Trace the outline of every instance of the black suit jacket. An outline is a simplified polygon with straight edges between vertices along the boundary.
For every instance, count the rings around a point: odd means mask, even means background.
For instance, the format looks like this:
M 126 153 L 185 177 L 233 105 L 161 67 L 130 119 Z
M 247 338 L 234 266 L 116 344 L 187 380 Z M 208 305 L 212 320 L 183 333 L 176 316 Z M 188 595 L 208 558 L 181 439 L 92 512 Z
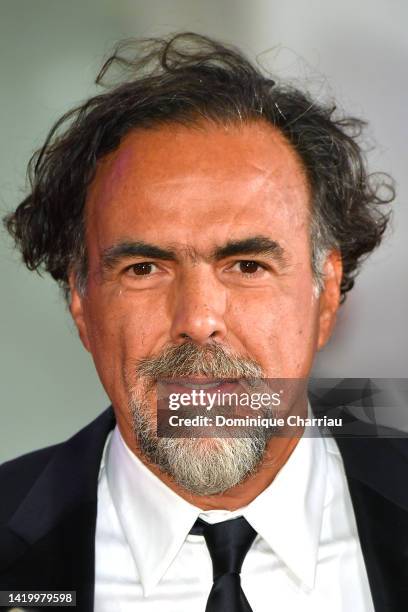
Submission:
M 89 425 L 66 442 L 32 453 L 4 464 L 0 468 L 0 590 L 77 590 L 77 611 L 93 612 L 96 510 L 97 512 L 97 481 L 101 457 L 106 438 L 116 422 L 111 407 Z M 337 441 L 344 463 L 376 612 L 406 612 L 408 608 L 408 447 L 406 439 L 339 438 Z

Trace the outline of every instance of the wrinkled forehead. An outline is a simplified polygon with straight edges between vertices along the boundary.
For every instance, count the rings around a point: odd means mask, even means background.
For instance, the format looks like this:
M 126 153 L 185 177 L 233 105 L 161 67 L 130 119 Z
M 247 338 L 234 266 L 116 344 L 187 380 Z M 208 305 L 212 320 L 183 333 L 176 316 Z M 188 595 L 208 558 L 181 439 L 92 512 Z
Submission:
M 280 132 L 263 122 L 234 126 L 201 125 L 189 127 L 171 124 L 148 130 L 136 130 L 126 136 L 118 148 L 99 163 L 94 181 L 89 189 L 86 208 L 88 226 L 112 240 L 114 232 L 154 226 L 164 228 L 165 223 L 175 233 L 178 225 L 195 229 L 203 228 L 207 222 L 227 225 L 229 229 L 234 225 L 285 220 L 294 226 L 304 223 L 309 211 L 309 189 L 302 163 L 296 153 Z

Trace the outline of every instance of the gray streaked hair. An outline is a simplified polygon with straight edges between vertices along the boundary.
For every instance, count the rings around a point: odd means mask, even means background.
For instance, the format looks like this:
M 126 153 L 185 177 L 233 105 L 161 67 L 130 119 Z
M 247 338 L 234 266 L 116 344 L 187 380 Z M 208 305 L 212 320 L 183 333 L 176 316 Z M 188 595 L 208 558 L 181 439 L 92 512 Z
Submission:
M 100 160 L 119 146 L 122 138 L 133 129 L 154 127 L 164 123 L 177 122 L 186 126 L 205 121 L 223 125 L 265 121 L 283 134 L 301 161 L 309 183 L 311 195 L 311 263 L 317 285 L 322 286 L 322 262 L 329 249 L 339 249 L 342 258 L 343 272 L 341 283 L 342 300 L 351 288 L 362 261 L 380 243 L 388 222 L 389 212 L 383 207 L 394 198 L 393 182 L 386 174 L 369 172 L 359 138 L 365 122 L 354 117 L 340 117 L 334 105 L 316 101 L 308 93 L 281 82 L 275 82 L 237 49 L 207 37 L 187 32 L 174 35 L 166 39 L 128 40 L 119 44 L 103 66 L 96 80 L 105 90 L 67 113 L 53 126 L 43 146 L 33 157 L 29 166 L 30 192 L 13 213 L 5 217 L 5 224 L 22 254 L 23 260 L 30 270 L 47 270 L 67 294 L 69 272 L 75 270 L 79 289 L 85 290 L 87 267 L 85 242 L 84 209 L 88 189 Z M 116 79 L 109 86 L 106 81 L 113 72 Z

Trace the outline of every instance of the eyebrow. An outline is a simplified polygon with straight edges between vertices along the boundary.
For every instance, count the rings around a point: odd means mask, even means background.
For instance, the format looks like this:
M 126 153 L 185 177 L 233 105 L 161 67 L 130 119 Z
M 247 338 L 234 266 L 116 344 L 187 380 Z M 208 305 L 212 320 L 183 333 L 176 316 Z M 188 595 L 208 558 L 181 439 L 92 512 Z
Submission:
M 143 257 L 162 260 L 170 260 L 174 261 L 177 259 L 174 251 L 166 249 L 141 241 L 124 241 L 107 248 L 101 253 L 101 268 L 104 270 L 111 270 L 123 260 L 132 257 Z
M 250 237 L 244 239 L 228 241 L 225 245 L 217 247 L 213 250 L 212 259 L 217 261 L 224 258 L 236 255 L 259 255 L 268 256 L 273 259 L 274 259 L 283 265 L 287 263 L 287 256 L 282 246 L 276 241 L 261 235 Z
M 156 245 L 147 243 L 143 241 L 122 241 L 103 250 L 101 256 L 101 269 L 105 271 L 111 270 L 121 263 L 124 259 L 134 257 L 145 257 L 151 259 L 170 261 L 177 261 L 179 257 L 176 249 L 170 248 L 163 248 Z M 275 260 L 282 265 L 286 265 L 287 259 L 284 249 L 278 242 L 262 235 L 258 235 L 238 240 L 232 240 L 221 246 L 218 246 L 213 249 L 208 259 L 211 261 L 219 261 L 225 258 L 237 255 L 263 255 Z M 195 248 L 187 247 L 183 247 L 182 250 L 189 257 L 196 262 L 200 257 Z

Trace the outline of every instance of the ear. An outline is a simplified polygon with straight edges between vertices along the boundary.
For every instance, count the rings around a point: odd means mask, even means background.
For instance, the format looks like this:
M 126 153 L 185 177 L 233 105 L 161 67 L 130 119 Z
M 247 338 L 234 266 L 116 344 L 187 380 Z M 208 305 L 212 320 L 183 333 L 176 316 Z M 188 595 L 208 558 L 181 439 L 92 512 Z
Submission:
M 91 351 L 89 338 L 84 311 L 84 304 L 85 298 L 79 294 L 77 286 L 74 272 L 70 272 L 69 277 L 70 299 L 69 309 L 78 331 L 79 335 L 84 346 L 89 352 Z
M 333 250 L 327 255 L 324 266 L 323 273 L 324 285 L 319 297 L 319 321 L 318 350 L 320 350 L 328 341 L 332 333 L 336 320 L 337 311 L 340 304 L 340 286 L 343 272 L 341 256 L 339 251 Z

